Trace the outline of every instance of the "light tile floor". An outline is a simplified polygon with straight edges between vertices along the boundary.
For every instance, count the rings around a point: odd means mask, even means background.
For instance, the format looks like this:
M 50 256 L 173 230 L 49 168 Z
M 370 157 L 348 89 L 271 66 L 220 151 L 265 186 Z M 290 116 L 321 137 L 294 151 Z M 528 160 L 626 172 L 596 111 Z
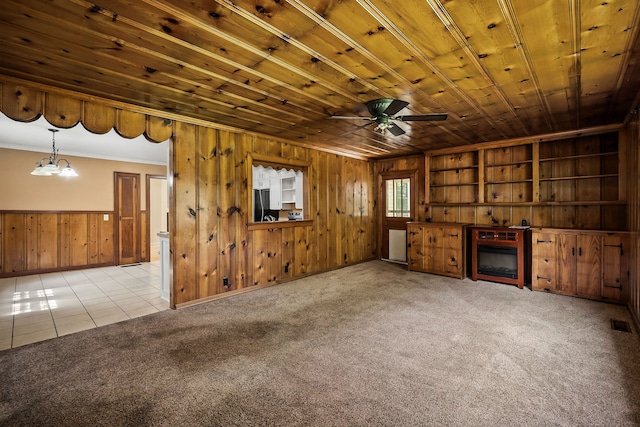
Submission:
M 160 298 L 160 262 L 155 261 L 131 266 L 116 266 L 0 279 L 0 350 L 16 347 L 150 314 L 169 308 L 168 302 Z

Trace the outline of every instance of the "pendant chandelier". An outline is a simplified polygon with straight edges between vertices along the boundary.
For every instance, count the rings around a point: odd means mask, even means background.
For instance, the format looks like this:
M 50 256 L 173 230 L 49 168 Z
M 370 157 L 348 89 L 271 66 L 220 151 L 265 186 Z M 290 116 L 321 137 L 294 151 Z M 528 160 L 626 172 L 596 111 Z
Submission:
M 69 161 L 65 159 L 57 159 L 58 151 L 55 145 L 55 133 L 59 131 L 56 129 L 47 129 L 52 132 L 52 143 L 53 147 L 50 156 L 44 158 L 38 162 L 36 168 L 31 173 L 31 175 L 42 176 L 47 176 L 56 175 L 68 177 L 74 177 L 79 175 L 76 172 L 71 166 Z M 63 161 L 67 163 L 64 168 L 60 168 L 59 163 Z

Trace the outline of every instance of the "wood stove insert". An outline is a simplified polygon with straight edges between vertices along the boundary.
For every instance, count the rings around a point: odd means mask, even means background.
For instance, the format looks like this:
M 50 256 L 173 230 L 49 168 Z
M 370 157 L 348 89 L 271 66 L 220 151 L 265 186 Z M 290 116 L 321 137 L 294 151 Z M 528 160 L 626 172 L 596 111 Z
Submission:
M 524 286 L 527 267 L 527 247 L 526 240 L 528 236 L 528 229 L 501 227 L 473 227 L 471 231 L 472 235 L 472 280 L 477 281 L 478 279 L 502 283 L 517 285 L 521 290 Z

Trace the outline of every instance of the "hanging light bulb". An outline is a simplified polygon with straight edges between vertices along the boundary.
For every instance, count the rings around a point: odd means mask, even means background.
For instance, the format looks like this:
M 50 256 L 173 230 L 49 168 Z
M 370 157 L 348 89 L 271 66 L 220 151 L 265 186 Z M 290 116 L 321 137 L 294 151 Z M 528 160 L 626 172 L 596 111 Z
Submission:
M 44 158 L 38 162 L 36 168 L 31 173 L 31 175 L 42 176 L 50 176 L 56 174 L 67 177 L 74 177 L 78 175 L 66 159 L 57 159 L 58 151 L 55 145 L 55 133 L 59 131 L 56 129 L 47 129 L 52 132 L 52 152 L 48 158 Z M 58 166 L 61 161 L 66 161 L 67 166 L 62 169 Z

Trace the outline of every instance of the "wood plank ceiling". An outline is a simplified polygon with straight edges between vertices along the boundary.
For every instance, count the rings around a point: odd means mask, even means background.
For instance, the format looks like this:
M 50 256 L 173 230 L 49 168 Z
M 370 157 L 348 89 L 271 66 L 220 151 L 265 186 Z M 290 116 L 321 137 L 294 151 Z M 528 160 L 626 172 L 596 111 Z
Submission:
M 500 140 L 623 122 L 638 101 L 640 86 L 640 3 L 636 0 L 255 0 L 106 0 L 98 4 L 81 0 L 4 0 L 0 16 L 0 74 L 162 111 L 173 117 L 187 117 L 286 139 L 318 148 L 360 157 L 385 157 L 478 142 Z M 447 121 L 400 123 L 406 134 L 397 137 L 374 130 L 365 120 L 330 120 L 331 115 L 369 116 L 364 103 L 375 98 L 399 98 L 411 104 L 399 114 L 448 113 Z

